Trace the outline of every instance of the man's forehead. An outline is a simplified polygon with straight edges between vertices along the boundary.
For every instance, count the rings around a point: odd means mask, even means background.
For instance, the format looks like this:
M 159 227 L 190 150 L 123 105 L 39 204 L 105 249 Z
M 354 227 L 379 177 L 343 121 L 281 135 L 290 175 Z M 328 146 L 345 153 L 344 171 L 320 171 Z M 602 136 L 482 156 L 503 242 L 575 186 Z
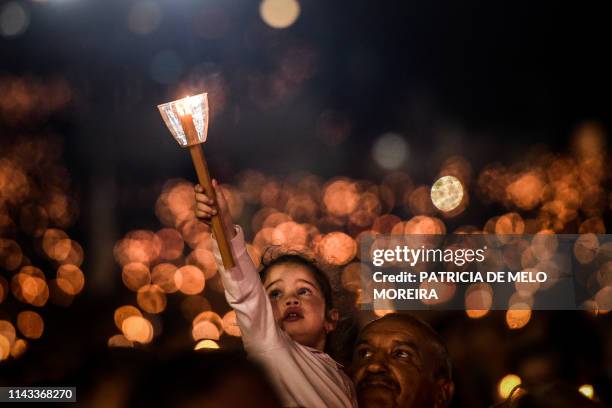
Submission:
M 423 340 L 423 335 L 422 330 L 417 326 L 407 321 L 396 319 L 382 319 L 373 322 L 364 329 L 359 336 L 360 340 L 367 341 L 400 341 L 413 342 Z

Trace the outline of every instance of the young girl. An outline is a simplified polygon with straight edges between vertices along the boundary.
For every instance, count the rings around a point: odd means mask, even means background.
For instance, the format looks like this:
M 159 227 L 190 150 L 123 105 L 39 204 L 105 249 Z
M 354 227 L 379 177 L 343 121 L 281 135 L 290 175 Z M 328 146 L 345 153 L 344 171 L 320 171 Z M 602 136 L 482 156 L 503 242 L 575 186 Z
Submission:
M 213 182 L 217 194 L 218 210 L 213 207 L 213 201 L 206 196 L 200 185 L 196 186 L 196 215 L 207 221 L 219 211 L 222 218 L 236 263 L 235 267 L 228 271 L 223 270 L 219 252 L 214 252 L 225 289 L 226 299 L 236 312 L 238 323 L 241 329 L 244 346 L 248 354 L 264 366 L 281 397 L 284 407 L 357 407 L 354 389 L 350 380 L 335 361 L 324 352 L 328 333 L 334 329 L 338 320 L 338 311 L 332 308 L 331 286 L 325 274 L 305 259 L 295 255 L 283 256 L 265 267 L 261 274 L 261 280 L 246 249 L 242 228 L 233 225 L 224 196 L 217 183 Z

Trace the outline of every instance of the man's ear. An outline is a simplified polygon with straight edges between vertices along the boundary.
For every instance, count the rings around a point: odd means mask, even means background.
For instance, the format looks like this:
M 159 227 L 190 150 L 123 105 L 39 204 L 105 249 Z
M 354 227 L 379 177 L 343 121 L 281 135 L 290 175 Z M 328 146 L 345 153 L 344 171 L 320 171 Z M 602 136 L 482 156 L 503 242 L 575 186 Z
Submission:
M 328 333 L 332 331 L 336 328 L 339 318 L 339 312 L 337 309 L 333 308 L 327 312 L 327 316 L 324 324 L 324 328 L 327 334 Z
M 444 408 L 449 406 L 455 389 L 454 383 L 452 380 L 444 379 L 440 379 L 436 381 L 436 390 L 434 398 L 434 408 Z

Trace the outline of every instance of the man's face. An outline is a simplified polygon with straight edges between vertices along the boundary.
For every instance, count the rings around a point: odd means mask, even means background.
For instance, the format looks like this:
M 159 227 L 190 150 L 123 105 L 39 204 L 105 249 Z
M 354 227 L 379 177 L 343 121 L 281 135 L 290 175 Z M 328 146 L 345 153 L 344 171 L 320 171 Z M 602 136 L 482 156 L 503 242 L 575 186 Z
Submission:
M 436 359 L 435 352 L 431 345 L 431 339 L 417 327 L 404 320 L 383 318 L 367 326 L 360 335 L 354 354 L 352 365 L 352 377 L 355 384 L 360 407 L 404 407 L 408 408 L 427 407 L 435 407 L 435 393 L 439 392 L 434 377 L 434 371 Z

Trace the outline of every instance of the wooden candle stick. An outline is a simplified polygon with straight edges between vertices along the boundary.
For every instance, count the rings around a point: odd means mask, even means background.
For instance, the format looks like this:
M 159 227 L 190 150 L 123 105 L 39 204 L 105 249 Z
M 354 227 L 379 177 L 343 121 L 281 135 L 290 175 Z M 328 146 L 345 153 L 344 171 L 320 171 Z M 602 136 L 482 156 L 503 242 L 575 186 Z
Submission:
M 214 201 L 214 206 L 218 208 L 216 195 L 208 169 L 201 144 L 198 138 L 197 132 L 194 125 L 191 112 L 186 112 L 178 115 L 187 140 L 187 143 L 197 175 L 199 183 L 204 189 L 207 196 Z M 234 267 L 235 263 L 227 237 L 225 227 L 219 212 L 211 218 L 212 229 L 217 242 L 225 269 L 229 269 Z

